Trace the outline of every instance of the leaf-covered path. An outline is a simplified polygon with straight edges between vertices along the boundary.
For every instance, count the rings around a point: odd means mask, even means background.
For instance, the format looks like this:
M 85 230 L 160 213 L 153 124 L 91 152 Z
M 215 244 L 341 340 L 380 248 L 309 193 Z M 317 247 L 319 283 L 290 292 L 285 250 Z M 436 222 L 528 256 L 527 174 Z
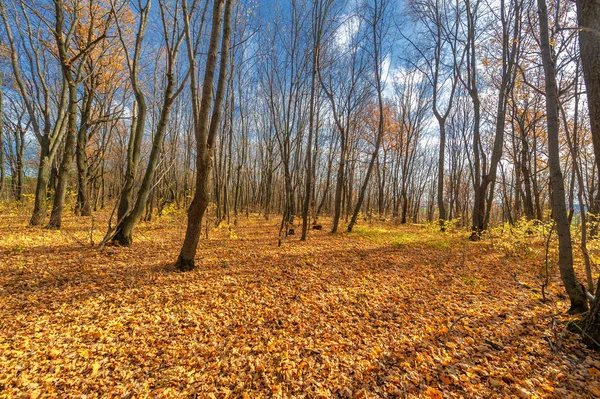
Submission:
M 238 226 L 210 231 L 210 239 L 201 241 L 197 271 L 178 273 L 171 267 L 180 245 L 183 225 L 179 219 L 168 216 L 140 226 L 133 248 L 90 247 L 90 219 L 69 217 L 61 232 L 27 228 L 25 217 L 0 217 L 0 397 L 302 397 L 312 398 L 457 397 L 600 397 L 600 355 L 587 350 L 564 326 L 566 306 L 557 276 L 553 275 L 548 302 L 542 303 L 538 276 L 541 258 L 508 258 L 487 241 L 471 244 L 464 233 L 438 233 L 421 226 L 396 227 L 360 225 L 356 233 L 332 235 L 312 230 L 306 243 L 293 237 L 277 247 L 277 220 L 243 219 Z M 95 230 L 94 239 L 97 244 L 104 232 Z

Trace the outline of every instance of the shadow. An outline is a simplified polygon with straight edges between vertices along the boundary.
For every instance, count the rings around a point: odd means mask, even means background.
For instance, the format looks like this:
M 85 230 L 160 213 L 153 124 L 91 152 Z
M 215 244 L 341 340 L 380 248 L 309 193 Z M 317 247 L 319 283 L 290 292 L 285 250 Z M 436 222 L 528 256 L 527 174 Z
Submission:
M 572 392 L 578 387 L 558 374 L 569 375 L 568 366 L 590 355 L 575 343 L 565 341 L 564 352 L 554 353 L 544 336 L 549 330 L 547 315 L 555 310 L 549 305 L 540 305 L 529 291 L 516 288 L 509 272 L 518 272 L 523 280 L 533 281 L 534 273 L 526 262 L 517 265 L 481 250 L 474 244 L 445 248 L 408 244 L 401 247 L 324 232 L 312 234 L 306 243 L 292 238 L 279 247 L 264 236 L 273 229 L 269 226 L 239 231 L 239 239 L 218 238 L 200 241 L 196 270 L 181 273 L 173 266 L 179 244 L 138 239 L 132 247 L 83 248 L 75 244 L 56 247 L 35 247 L 1 251 L 0 298 L 4 322 L 28 319 L 19 328 L 28 333 L 34 331 L 41 315 L 56 324 L 65 323 L 105 328 L 115 319 L 122 323 L 116 341 L 104 342 L 108 346 L 136 347 L 142 335 L 145 353 L 121 352 L 121 362 L 134 370 L 141 363 L 149 365 L 142 376 L 157 388 L 193 367 L 214 378 L 210 383 L 191 385 L 201 392 L 218 386 L 230 389 L 234 396 L 241 394 L 236 384 L 224 382 L 226 373 L 254 376 L 248 387 L 272 396 L 271 386 L 262 386 L 261 380 L 286 386 L 290 395 L 317 394 L 318 388 L 331 384 L 328 376 L 343 376 L 331 394 L 340 396 L 357 395 L 361 390 L 382 397 L 421 396 L 429 387 L 461 396 L 515 396 L 517 387 L 541 393 L 546 381 Z M 297 365 L 305 363 L 307 379 L 286 375 L 285 366 L 292 361 Z M 166 355 L 172 345 L 183 353 L 193 353 L 192 360 Z M 568 360 L 571 351 L 577 353 L 577 360 Z M 536 380 L 531 387 L 522 385 L 527 380 Z M 498 350 L 485 341 L 498 345 Z

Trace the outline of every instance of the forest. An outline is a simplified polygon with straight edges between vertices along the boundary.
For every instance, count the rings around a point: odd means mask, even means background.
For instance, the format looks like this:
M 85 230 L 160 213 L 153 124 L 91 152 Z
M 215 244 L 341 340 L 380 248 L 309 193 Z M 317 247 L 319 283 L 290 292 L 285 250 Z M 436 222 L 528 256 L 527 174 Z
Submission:
M 600 0 L 0 0 L 0 398 L 490 398 L 600 398 Z

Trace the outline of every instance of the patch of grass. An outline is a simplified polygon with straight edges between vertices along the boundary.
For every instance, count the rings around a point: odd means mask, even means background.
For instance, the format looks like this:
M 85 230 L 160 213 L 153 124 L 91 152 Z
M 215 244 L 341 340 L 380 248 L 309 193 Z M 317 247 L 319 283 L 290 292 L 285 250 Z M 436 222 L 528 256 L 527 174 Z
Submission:
M 386 236 L 395 234 L 390 230 L 385 229 L 381 228 L 370 227 L 356 226 L 353 230 L 351 234 L 364 237 L 366 238 L 378 240 Z
M 464 284 L 470 286 L 474 286 L 472 287 L 479 285 L 480 281 L 481 280 L 475 277 L 466 275 L 462 275 L 461 277 L 460 275 L 461 280 Z
M 452 247 L 450 243 L 447 239 L 443 238 L 438 238 L 430 240 L 429 240 L 425 242 L 426 246 L 433 249 L 441 250 L 446 251 L 451 249 Z
M 417 242 L 418 240 L 418 236 L 414 234 L 397 234 L 395 238 L 391 241 L 391 245 L 394 247 L 401 248 Z
M 352 235 L 366 238 L 372 241 L 384 244 L 388 244 L 395 248 L 401 248 L 413 246 L 419 246 L 442 251 L 447 251 L 452 249 L 452 245 L 449 240 L 450 236 L 437 232 L 431 233 L 426 230 L 422 230 L 418 232 L 393 230 L 377 227 L 366 227 L 363 226 L 354 228 Z

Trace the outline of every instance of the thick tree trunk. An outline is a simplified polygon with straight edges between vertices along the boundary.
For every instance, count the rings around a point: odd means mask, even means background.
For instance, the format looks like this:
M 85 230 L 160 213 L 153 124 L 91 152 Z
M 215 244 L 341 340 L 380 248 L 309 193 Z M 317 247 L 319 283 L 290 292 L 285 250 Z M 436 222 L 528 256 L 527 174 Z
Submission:
M 599 279 L 596 286 L 597 286 L 595 296 L 596 299 L 591 308 L 588 316 L 586 322 L 584 329 L 584 335 L 583 339 L 589 346 L 593 347 L 597 350 L 600 350 L 600 279 Z
M 188 220 L 185 238 L 178 258 L 175 266 L 182 271 L 188 271 L 195 268 L 194 258 L 196 253 L 202 227 L 202 220 L 209 201 L 209 186 L 208 186 L 211 162 L 209 154 L 205 153 L 197 162 L 196 187 L 196 191 L 188 211 Z
M 401 224 L 405 224 L 407 223 L 408 205 L 409 207 L 408 200 L 407 191 L 405 187 L 402 187 L 401 192 L 402 207 L 401 214 Z
M 125 176 L 125 182 L 122 188 L 117 213 L 117 220 L 121 221 L 132 208 L 134 202 L 133 195 L 135 179 L 139 163 L 141 143 L 145 126 L 146 112 L 146 106 L 144 96 L 140 93 L 135 96 L 134 114 L 132 117 L 132 122 L 127 157 L 127 166 Z

